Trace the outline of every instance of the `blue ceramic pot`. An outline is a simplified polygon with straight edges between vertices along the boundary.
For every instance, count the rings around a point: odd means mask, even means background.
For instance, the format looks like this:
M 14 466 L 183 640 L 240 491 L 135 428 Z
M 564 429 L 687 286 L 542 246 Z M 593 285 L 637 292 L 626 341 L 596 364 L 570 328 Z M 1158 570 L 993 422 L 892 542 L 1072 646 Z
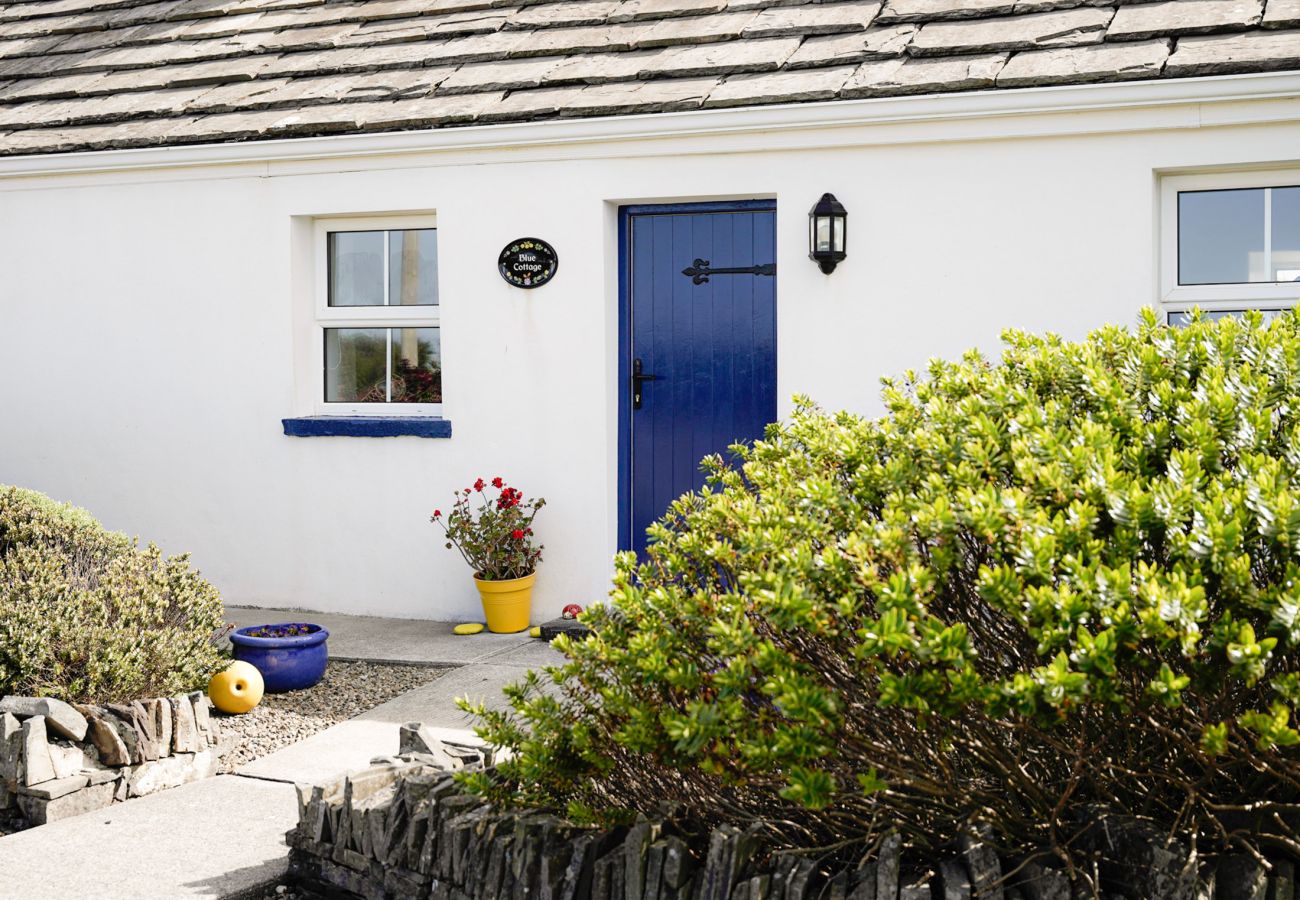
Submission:
M 283 637 L 255 637 L 248 632 L 282 629 L 286 625 L 250 625 L 230 633 L 234 659 L 251 663 L 263 676 L 266 693 L 279 693 L 311 687 L 323 677 L 328 661 L 327 640 L 329 633 L 324 627 L 312 624 L 305 625 L 309 633 Z

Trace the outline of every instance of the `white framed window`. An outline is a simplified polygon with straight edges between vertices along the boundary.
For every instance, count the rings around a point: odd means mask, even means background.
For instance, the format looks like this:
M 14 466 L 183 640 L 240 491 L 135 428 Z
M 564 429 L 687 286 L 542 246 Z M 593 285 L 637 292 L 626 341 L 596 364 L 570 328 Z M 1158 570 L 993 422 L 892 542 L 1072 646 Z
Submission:
M 1161 240 L 1160 297 L 1171 325 L 1185 320 L 1187 312 L 1196 307 L 1216 315 L 1258 309 L 1270 312 L 1290 308 L 1300 301 L 1300 169 L 1165 177 L 1161 182 Z
M 314 248 L 316 267 L 314 308 L 313 371 L 320 374 L 314 390 L 316 414 L 355 416 L 440 416 L 442 412 L 442 366 L 436 218 L 431 216 L 352 219 L 319 219 L 315 225 Z

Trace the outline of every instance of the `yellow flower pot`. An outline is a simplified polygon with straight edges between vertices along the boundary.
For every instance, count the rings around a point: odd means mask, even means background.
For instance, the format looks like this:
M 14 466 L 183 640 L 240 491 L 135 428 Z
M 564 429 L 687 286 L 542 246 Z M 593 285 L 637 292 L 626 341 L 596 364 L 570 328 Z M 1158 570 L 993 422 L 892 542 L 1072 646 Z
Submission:
M 532 588 L 536 577 L 536 572 L 522 578 L 499 580 L 483 580 L 476 573 L 474 580 L 481 597 L 488 629 L 495 633 L 513 633 L 523 631 L 530 626 Z

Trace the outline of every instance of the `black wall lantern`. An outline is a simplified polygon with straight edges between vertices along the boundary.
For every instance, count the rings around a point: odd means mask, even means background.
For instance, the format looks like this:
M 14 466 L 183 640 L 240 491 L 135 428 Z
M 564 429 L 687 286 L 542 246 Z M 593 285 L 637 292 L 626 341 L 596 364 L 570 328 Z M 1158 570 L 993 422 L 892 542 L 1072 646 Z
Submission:
M 818 263 L 823 273 L 828 274 L 834 271 L 838 263 L 846 258 L 847 210 L 831 193 L 825 193 L 809 212 L 809 257 Z

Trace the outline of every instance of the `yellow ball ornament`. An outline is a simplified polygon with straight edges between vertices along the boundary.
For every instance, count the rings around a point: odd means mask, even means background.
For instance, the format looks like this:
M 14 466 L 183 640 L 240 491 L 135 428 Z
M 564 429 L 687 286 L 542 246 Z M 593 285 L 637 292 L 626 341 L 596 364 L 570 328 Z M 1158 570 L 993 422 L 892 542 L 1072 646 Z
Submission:
M 229 714 L 244 714 L 256 707 L 263 697 L 264 689 L 264 680 L 259 670 L 250 663 L 242 661 L 234 661 L 224 670 L 213 676 L 208 685 L 208 694 L 216 709 Z
M 457 635 L 470 635 L 477 634 L 483 631 L 484 627 L 483 623 L 466 623 L 457 625 L 453 629 L 453 633 Z
M 541 638 L 541 626 L 533 626 L 529 631 L 529 636 L 533 638 Z

